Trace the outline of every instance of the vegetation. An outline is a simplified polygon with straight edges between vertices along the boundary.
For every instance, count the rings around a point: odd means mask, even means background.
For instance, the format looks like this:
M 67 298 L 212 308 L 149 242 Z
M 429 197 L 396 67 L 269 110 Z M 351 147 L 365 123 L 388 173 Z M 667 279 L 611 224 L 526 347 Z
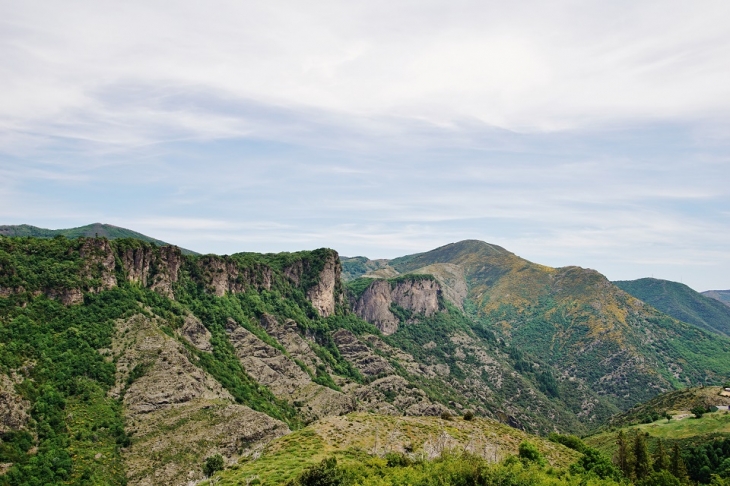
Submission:
M 652 278 L 644 278 L 636 280 L 612 282 L 617 286 L 635 297 L 651 305 L 657 309 L 677 319 L 697 326 L 710 332 L 730 337 L 730 307 L 716 300 L 703 295 L 680 283 Z

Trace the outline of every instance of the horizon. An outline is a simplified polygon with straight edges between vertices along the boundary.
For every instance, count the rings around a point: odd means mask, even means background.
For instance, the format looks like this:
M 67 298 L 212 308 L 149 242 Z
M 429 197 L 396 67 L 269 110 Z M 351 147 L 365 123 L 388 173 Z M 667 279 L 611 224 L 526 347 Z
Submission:
M 336 251 L 338 255 L 341 259 L 358 258 L 364 257 L 370 260 L 391 260 L 401 257 L 424 253 L 441 248 L 441 247 L 466 241 L 478 241 L 492 245 L 496 244 L 481 240 L 476 240 L 472 238 L 445 243 L 435 247 L 413 253 L 397 255 L 389 257 L 372 257 L 364 254 L 354 255 L 345 255 L 339 252 L 337 248 L 325 247 Z M 612 282 L 627 281 L 631 281 L 643 279 L 652 279 L 662 281 L 667 281 L 682 284 L 699 293 L 713 291 L 723 291 L 728 289 L 715 288 L 702 290 L 693 288 L 689 285 L 683 282 L 659 278 L 653 275 L 649 276 L 638 277 L 634 279 L 608 279 Z M 95 225 L 110 226 L 117 228 L 133 231 L 143 236 L 154 239 L 161 240 L 153 235 L 143 234 L 131 228 L 126 228 L 101 222 L 90 223 L 90 224 L 72 228 L 41 228 L 34 225 L 25 225 L 41 229 L 52 230 L 69 230 L 82 228 Z M 226 255 L 238 253 L 244 253 L 244 251 L 223 254 L 198 252 L 195 249 L 185 248 L 183 249 L 193 251 L 201 255 L 210 254 L 225 256 Z M 299 251 L 313 250 L 317 248 L 304 248 L 296 250 L 283 250 L 292 252 Z M 163 241 L 167 244 L 181 248 L 183 247 L 171 241 Z M 519 255 L 517 256 L 533 263 L 540 264 L 540 262 L 530 260 Z M 599 268 L 582 267 L 595 270 L 604 275 Z M 262 251 L 257 253 L 278 253 Z M 12 225 L 0 225 L 0 227 L 5 226 L 14 226 Z M 579 265 L 565 265 L 568 266 L 581 266 Z M 503 249 L 510 251 L 507 247 Z
M 517 5 L 478 1 L 400 3 L 373 1 L 302 3 L 277 1 L 262 4 L 221 1 L 204 5 L 184 0 L 172 7 L 160 2 L 131 1 L 112 6 L 81 0 L 67 6 L 32 1 L 0 4 L 0 60 L 0 221 L 5 224 L 27 224 L 47 228 L 70 228 L 101 220 L 203 253 L 276 252 L 328 246 L 346 254 L 388 258 L 430 250 L 450 242 L 473 238 L 497 244 L 528 260 L 555 267 L 574 265 L 597 270 L 612 280 L 632 280 L 652 275 L 700 289 L 730 289 L 730 32 L 726 25 L 730 3 L 714 0 L 698 5 L 681 2 L 528 2 Z

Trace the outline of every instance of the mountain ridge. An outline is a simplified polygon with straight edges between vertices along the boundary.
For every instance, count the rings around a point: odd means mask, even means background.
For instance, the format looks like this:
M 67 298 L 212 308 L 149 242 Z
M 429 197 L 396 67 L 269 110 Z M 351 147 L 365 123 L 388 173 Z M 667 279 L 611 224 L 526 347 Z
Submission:
M 686 285 L 676 282 L 652 278 L 644 278 L 630 281 L 617 281 L 611 282 L 616 286 L 665 313 L 677 319 L 694 325 L 711 332 L 730 337 L 730 307 L 716 300 L 695 291 Z
M 171 244 L 129 229 L 102 223 L 93 223 L 88 225 L 72 228 L 53 230 L 34 226 L 26 224 L 16 225 L 0 225 L 0 235 L 11 237 L 23 237 L 52 238 L 56 236 L 64 236 L 68 238 L 89 237 L 105 237 L 109 239 L 126 238 L 132 238 L 137 239 L 151 243 L 157 246 L 174 246 Z M 182 248 L 184 254 L 198 255 L 198 253 Z

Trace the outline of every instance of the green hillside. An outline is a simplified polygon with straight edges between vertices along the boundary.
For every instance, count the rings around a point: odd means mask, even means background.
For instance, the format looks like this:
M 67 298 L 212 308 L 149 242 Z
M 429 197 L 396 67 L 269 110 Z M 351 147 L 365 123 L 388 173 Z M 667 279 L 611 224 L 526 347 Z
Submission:
M 730 337 L 730 307 L 714 299 L 705 296 L 680 283 L 652 278 L 644 278 L 630 281 L 616 281 L 612 283 L 637 298 L 649 304 L 659 310 L 677 319 L 697 326 L 708 331 Z
M 97 223 L 74 228 L 56 230 L 41 228 L 30 225 L 0 225 L 0 235 L 11 237 L 24 237 L 51 238 L 61 235 L 67 238 L 92 237 L 103 237 L 111 240 L 122 238 L 132 238 L 147 242 L 159 246 L 166 246 L 171 244 L 166 242 L 153 238 L 131 230 L 107 224 Z M 182 249 L 184 254 L 198 254 L 193 251 Z
M 486 326 L 509 345 L 551 367 L 558 381 L 580 383 L 602 396 L 599 401 L 624 409 L 651 398 L 661 392 L 691 384 L 720 382 L 730 375 L 730 341 L 674 319 L 625 293 L 596 271 L 577 267 L 550 268 L 527 261 L 498 246 L 468 239 L 424 253 L 390 260 L 389 265 L 400 272 L 418 272 L 419 268 L 439 263 L 455 264 L 463 270 L 468 286 L 465 308 L 474 320 Z
M 702 387 L 685 389 L 662 394 L 647 402 L 639 404 L 630 410 L 613 418 L 610 426 L 599 433 L 583 439 L 589 446 L 597 448 L 609 457 L 617 457 L 619 446 L 619 434 L 623 435 L 628 444 L 633 444 L 639 434 L 656 462 L 660 445 L 670 459 L 673 450 L 679 451 L 691 481 L 703 484 L 723 484 L 723 478 L 730 479 L 730 412 L 726 409 L 730 401 L 730 393 L 723 397 L 721 387 Z
M 730 306 L 730 290 L 711 290 L 709 291 L 702 292 L 702 295 L 719 301 L 726 305 Z

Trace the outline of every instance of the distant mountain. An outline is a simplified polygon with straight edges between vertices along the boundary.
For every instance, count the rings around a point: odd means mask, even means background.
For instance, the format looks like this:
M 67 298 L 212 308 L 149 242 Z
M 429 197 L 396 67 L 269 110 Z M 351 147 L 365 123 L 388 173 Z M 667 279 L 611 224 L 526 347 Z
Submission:
M 702 295 L 719 301 L 728 306 L 730 306 L 730 290 L 711 290 L 709 291 L 702 292 Z
M 171 244 L 160 240 L 156 239 L 128 229 L 101 223 L 94 223 L 87 225 L 75 228 L 52 230 L 25 224 L 19 225 L 0 225 L 0 235 L 12 237 L 26 237 L 51 238 L 61 235 L 71 239 L 81 237 L 104 237 L 111 240 L 122 238 L 132 238 L 141 240 L 159 246 L 166 246 Z M 183 254 L 197 255 L 197 253 L 190 250 L 182 249 Z
M 547 383 L 551 374 L 560 387 L 581 389 L 599 396 L 589 399 L 587 393 L 574 411 L 581 416 L 591 416 L 602 407 L 626 409 L 661 392 L 694 384 L 720 382 L 730 373 L 730 343 L 728 339 L 672 318 L 620 289 L 595 270 L 574 267 L 552 268 L 530 262 L 498 246 L 475 240 L 468 240 L 447 245 L 428 252 L 392 259 L 379 272 L 389 268 L 400 274 L 425 273 L 436 276 L 444 286 L 443 295 L 462 296 L 463 309 L 476 326 L 493 332 L 512 352 L 510 358 L 512 365 L 519 369 L 536 369 L 532 363 L 537 364 Z
M 637 280 L 612 282 L 618 287 L 637 298 L 651 305 L 657 309 L 677 319 L 697 326 L 714 333 L 730 337 L 730 307 L 697 292 L 683 284 L 670 281 L 652 278 L 643 278 Z

